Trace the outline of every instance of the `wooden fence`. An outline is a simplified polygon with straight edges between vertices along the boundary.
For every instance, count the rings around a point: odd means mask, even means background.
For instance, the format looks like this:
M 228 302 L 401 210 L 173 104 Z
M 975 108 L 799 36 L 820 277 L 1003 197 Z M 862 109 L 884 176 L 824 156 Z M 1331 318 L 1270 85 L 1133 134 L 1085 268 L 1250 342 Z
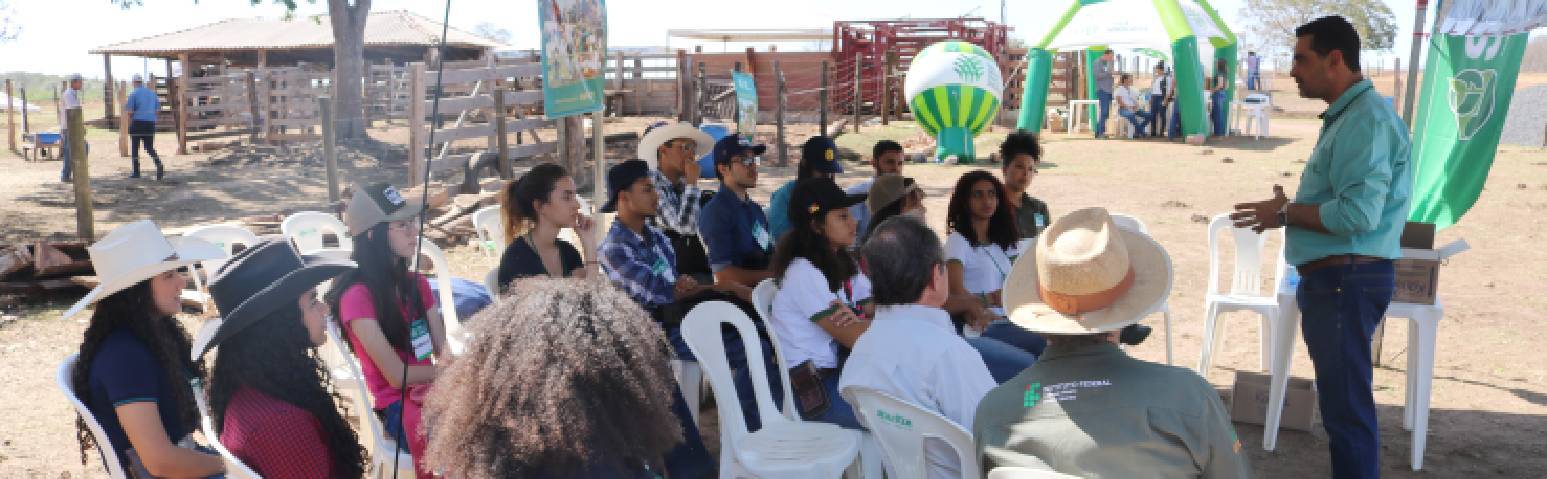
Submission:
M 291 67 L 231 71 L 221 74 L 180 79 L 178 89 L 179 107 L 177 127 L 180 149 L 186 150 L 188 142 L 247 134 L 270 141 L 303 140 L 320 140 L 320 116 L 317 105 L 317 97 L 329 93 L 331 72 Z
M 559 142 L 545 141 L 537 130 L 555 128 L 555 121 L 541 117 L 542 93 L 540 87 L 541 63 L 527 59 L 495 60 L 491 58 L 479 65 L 468 62 L 444 62 L 442 72 L 427 70 L 424 62 L 407 65 L 408 99 L 410 185 L 422 182 L 427 156 L 435 152 L 438 158 L 429 165 L 433 171 L 462 169 L 472 177 L 486 167 L 495 166 L 502 177 L 509 178 L 513 161 L 557 153 Z M 449 155 L 446 145 L 455 141 L 485 137 L 495 164 L 489 164 L 489 156 L 479 154 Z M 429 117 L 434 104 L 429 88 L 435 85 L 437 78 L 441 81 L 443 95 L 439 101 L 440 118 Z M 514 146 L 507 141 L 510 133 L 517 134 Z M 452 124 L 443 124 L 454 117 Z

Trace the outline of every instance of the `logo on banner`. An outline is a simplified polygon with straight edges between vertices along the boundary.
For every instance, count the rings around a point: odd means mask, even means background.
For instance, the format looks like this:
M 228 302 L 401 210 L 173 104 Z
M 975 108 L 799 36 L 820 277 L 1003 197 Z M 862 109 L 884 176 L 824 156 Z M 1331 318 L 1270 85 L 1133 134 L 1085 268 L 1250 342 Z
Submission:
M 1497 73 L 1494 69 L 1479 70 L 1475 69 L 1458 71 L 1450 81 L 1450 107 L 1455 114 L 1458 138 L 1463 141 L 1469 140 L 1488 123 L 1495 109 L 1495 88 Z
M 954 72 L 967 83 L 976 83 L 983 77 L 985 70 L 977 57 L 971 56 L 960 56 L 955 59 L 953 63 Z

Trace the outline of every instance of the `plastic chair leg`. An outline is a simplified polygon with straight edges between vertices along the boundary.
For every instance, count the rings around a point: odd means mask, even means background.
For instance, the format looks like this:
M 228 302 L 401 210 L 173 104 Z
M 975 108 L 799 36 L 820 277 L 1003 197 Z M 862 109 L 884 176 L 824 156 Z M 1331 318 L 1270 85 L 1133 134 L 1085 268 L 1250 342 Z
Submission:
M 677 360 L 671 360 L 671 366 L 684 400 L 690 411 L 690 414 L 695 425 L 699 425 L 699 418 L 704 380 L 701 366 L 696 362 Z
M 1409 376 L 1415 376 L 1412 413 L 1413 427 L 1411 444 L 1411 468 L 1415 471 L 1422 469 L 1423 455 L 1426 444 L 1432 381 L 1432 370 L 1434 361 L 1438 319 L 1438 312 L 1433 310 L 1417 313 L 1423 318 L 1413 318 L 1410 336 L 1417 336 L 1417 348 L 1409 351 L 1409 354 L 1417 356 L 1416 368 L 1409 371 Z
M 1162 312 L 1165 324 L 1166 359 L 1167 365 L 1174 365 L 1173 356 L 1173 346 L 1172 323 L 1171 313 L 1168 302 L 1163 308 Z
M 1200 375 L 1206 375 L 1211 363 L 1213 349 L 1216 343 L 1215 339 L 1217 332 L 1218 325 L 1217 318 L 1217 305 L 1213 302 L 1206 302 L 1205 313 L 1204 317 L 1205 319 L 1203 343 L 1197 370 Z
M 1265 371 L 1270 369 L 1270 361 L 1273 345 L 1273 340 L 1271 342 L 1273 317 L 1268 314 L 1261 314 L 1261 325 L 1259 330 L 1260 348 L 1259 354 L 1260 360 L 1260 369 Z
M 1272 360 L 1270 366 L 1270 391 L 1263 436 L 1263 449 L 1269 451 L 1274 450 L 1282 416 L 1283 404 L 1287 388 L 1295 340 L 1298 336 L 1299 322 L 1299 310 L 1293 295 L 1279 295 L 1279 308 L 1273 324 L 1272 340 L 1274 344 L 1272 350 Z

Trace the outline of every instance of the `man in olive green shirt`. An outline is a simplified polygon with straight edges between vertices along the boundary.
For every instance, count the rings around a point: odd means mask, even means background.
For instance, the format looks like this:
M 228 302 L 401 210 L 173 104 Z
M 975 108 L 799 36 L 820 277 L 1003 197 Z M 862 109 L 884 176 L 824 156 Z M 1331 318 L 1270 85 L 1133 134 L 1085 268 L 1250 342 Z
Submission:
M 1330 104 L 1322 118 L 1321 133 L 1304 170 L 1293 203 L 1276 185 L 1274 199 L 1236 205 L 1236 225 L 1261 231 L 1285 226 L 1285 259 L 1302 276 L 1296 293 L 1307 349 L 1315 370 L 1319 404 L 1330 447 L 1332 476 L 1338 479 L 1379 477 L 1380 444 L 1372 390 L 1371 338 L 1391 301 L 1394 289 L 1394 259 L 1400 256 L 1399 240 L 1408 212 L 1412 180 L 1409 164 L 1410 141 L 1407 127 L 1359 70 L 1359 37 L 1353 26 L 1339 16 L 1322 17 L 1298 28 L 1291 73 L 1303 97 L 1320 99 Z
M 1049 346 L 1034 364 L 981 399 L 972 425 L 977 455 L 985 473 L 997 467 L 1026 467 L 1047 469 L 1082 477 L 1123 478 L 1241 478 L 1250 476 L 1250 469 L 1220 396 L 1205 379 L 1188 369 L 1147 362 L 1130 357 L 1116 345 L 1120 329 L 1136 323 L 1165 301 L 1172 279 L 1169 258 L 1159 244 L 1140 233 L 1118 229 L 1104 209 L 1090 208 L 1070 212 L 1044 230 L 1031 250 L 1014 263 L 1006 281 L 1003 298 L 1013 324 L 1048 337 Z

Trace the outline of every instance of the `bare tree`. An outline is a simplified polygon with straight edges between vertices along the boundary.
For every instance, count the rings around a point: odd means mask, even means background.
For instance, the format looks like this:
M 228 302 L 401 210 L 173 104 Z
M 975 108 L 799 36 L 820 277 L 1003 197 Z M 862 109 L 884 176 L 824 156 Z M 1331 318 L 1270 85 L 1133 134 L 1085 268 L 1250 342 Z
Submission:
M 1391 50 L 1397 30 L 1394 14 L 1384 1 L 1378 0 L 1246 0 L 1241 12 L 1242 21 L 1247 25 L 1246 33 L 1252 40 L 1253 48 L 1270 53 L 1283 53 L 1292 50 L 1295 28 L 1316 18 L 1328 15 L 1341 15 L 1354 25 L 1360 35 L 1363 49 L 1372 50 Z

